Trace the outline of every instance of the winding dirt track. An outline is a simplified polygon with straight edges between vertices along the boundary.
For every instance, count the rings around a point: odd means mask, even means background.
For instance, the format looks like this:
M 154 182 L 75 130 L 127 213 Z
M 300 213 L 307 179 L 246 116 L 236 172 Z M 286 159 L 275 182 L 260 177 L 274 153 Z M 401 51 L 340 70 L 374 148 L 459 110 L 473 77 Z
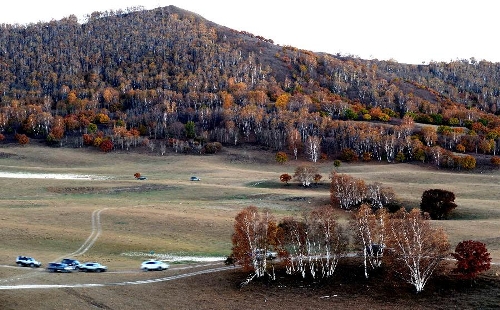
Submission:
M 193 276 L 210 273 L 218 272 L 236 268 L 232 266 L 220 266 L 221 263 L 213 264 L 205 264 L 176 268 L 176 270 L 188 270 L 196 268 L 210 268 L 166 277 L 144 280 L 104 283 L 88 283 L 66 284 L 34 284 L 12 285 L 0 285 L 0 290 L 42 289 L 67 288 L 84 288 L 93 287 L 116 286 L 135 285 L 146 284 L 169 281 Z M 59 257 L 54 261 L 58 261 L 66 257 L 75 257 L 84 254 L 92 247 L 99 237 L 102 231 L 101 219 L 100 217 L 102 212 L 108 208 L 103 209 L 98 209 L 93 211 L 91 218 L 91 233 L 82 245 L 75 252 Z M 17 278 L 16 279 L 27 278 L 39 274 L 40 270 Z M 8 267 L 17 268 L 19 267 L 7 266 L 0 266 L 1 267 Z M 15 279 L 11 279 L 3 281 L 14 281 Z M 212 268 L 215 266 L 219 266 L 220 267 Z
M 91 218 L 92 227 L 91 229 L 91 233 L 84 243 L 74 252 L 60 257 L 55 261 L 58 261 L 66 257 L 75 257 L 83 254 L 87 252 L 93 245 L 96 242 L 102 231 L 100 216 L 101 212 L 108 208 L 103 209 L 98 209 L 93 211 Z

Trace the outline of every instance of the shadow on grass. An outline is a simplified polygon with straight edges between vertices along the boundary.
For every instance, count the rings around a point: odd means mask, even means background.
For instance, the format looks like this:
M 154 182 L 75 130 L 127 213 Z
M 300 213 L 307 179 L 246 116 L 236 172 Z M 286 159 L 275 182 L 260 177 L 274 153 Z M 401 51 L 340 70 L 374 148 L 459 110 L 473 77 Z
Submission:
M 456 210 L 449 214 L 449 215 L 447 219 L 450 220 L 464 221 L 473 220 L 485 220 L 500 219 L 500 213 L 491 213 L 475 210 Z
M 290 183 L 286 184 L 281 182 L 271 181 L 261 180 L 263 181 L 254 181 L 246 183 L 246 186 L 251 187 L 257 188 L 280 189 L 292 189 L 315 190 L 329 190 L 330 184 L 325 183 L 321 183 L 315 184 L 314 183 L 307 187 L 304 186 L 300 183 Z

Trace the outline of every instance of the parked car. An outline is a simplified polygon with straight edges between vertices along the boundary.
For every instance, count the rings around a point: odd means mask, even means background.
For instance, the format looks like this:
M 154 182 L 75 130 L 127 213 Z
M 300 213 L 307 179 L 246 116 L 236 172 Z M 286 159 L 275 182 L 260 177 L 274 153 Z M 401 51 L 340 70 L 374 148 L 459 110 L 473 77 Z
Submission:
M 200 181 L 201 179 L 196 176 L 192 176 L 190 179 L 190 181 Z
M 31 257 L 25 256 L 18 256 L 16 259 L 16 264 L 19 266 L 25 267 L 28 266 L 33 268 L 34 267 L 39 267 L 43 264 Z
M 148 260 L 150 261 L 146 261 L 141 264 L 141 269 L 145 271 L 159 270 L 159 271 L 168 269 L 169 268 L 169 264 L 166 263 L 161 261 L 153 260 Z
M 266 258 L 266 259 L 271 260 L 276 259 L 278 255 L 278 253 L 273 251 L 267 250 L 267 252 L 262 249 L 258 249 L 255 251 L 255 255 L 257 259 L 257 260 L 261 260 L 265 254 Z
M 70 266 L 75 270 L 79 270 L 81 264 L 78 260 L 65 258 L 65 259 L 62 260 L 61 263 L 66 264 L 69 266 Z
M 81 264 L 79 268 L 80 271 L 91 272 L 103 272 L 107 271 L 107 266 L 101 265 L 100 263 L 94 262 L 87 262 L 89 263 Z
M 73 267 L 63 263 L 49 263 L 46 269 L 50 272 L 59 272 L 64 273 L 62 272 L 68 273 L 73 271 L 74 269 Z

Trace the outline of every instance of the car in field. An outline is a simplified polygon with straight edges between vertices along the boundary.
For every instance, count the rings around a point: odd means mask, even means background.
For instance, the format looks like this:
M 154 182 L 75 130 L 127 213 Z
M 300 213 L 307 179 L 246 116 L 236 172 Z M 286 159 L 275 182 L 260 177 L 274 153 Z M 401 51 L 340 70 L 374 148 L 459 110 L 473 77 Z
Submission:
M 256 256 L 257 260 L 261 260 L 265 255 L 266 259 L 271 260 L 276 259 L 278 255 L 278 253 L 270 250 L 265 251 L 264 249 L 259 249 L 255 250 L 255 258 Z
M 70 266 L 75 270 L 79 270 L 81 264 L 78 260 L 66 258 L 62 260 L 61 263 L 66 264 L 69 266 Z
M 190 179 L 190 181 L 200 181 L 201 179 L 196 176 L 192 176 Z
M 144 261 L 141 265 L 141 269 L 144 271 L 160 270 L 159 271 L 168 269 L 169 268 L 169 264 L 166 263 L 161 261 L 153 260 L 147 260 L 149 261 Z
M 46 269 L 50 272 L 55 272 L 68 273 L 74 271 L 74 269 L 73 267 L 63 263 L 58 263 L 52 262 L 54 263 L 49 263 Z
M 107 271 L 107 266 L 105 266 L 99 263 L 95 262 L 89 262 L 87 263 L 81 264 L 79 268 L 80 271 L 89 272 L 103 272 Z
M 26 256 L 18 256 L 16 259 L 16 264 L 19 266 L 25 267 L 28 266 L 33 268 L 35 267 L 37 268 L 41 266 L 43 264 L 32 257 Z

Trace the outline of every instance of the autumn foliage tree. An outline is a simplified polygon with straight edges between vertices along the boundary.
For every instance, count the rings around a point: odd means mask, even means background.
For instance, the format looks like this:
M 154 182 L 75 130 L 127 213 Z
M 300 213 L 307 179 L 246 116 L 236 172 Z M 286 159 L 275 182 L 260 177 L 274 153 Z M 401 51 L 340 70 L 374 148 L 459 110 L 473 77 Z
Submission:
M 467 156 L 460 157 L 460 159 L 459 163 L 461 167 L 467 170 L 471 170 L 475 168 L 476 166 L 476 158 L 470 155 L 465 155 Z
M 340 157 L 342 161 L 351 162 L 356 161 L 358 160 L 358 156 L 354 150 L 350 148 L 346 148 L 342 149 Z
M 15 137 L 19 144 L 21 145 L 25 145 L 29 143 L 30 141 L 29 137 L 25 134 L 15 134 Z
M 283 164 L 288 161 L 288 157 L 286 153 L 284 152 L 277 152 L 275 157 L 276 161 L 277 162 L 281 164 Z
M 104 139 L 99 145 L 99 149 L 104 152 L 109 152 L 113 149 L 114 145 L 112 141 L 109 139 Z
M 290 185 L 289 184 L 288 182 L 292 179 L 292 176 L 286 173 L 280 175 L 280 181 L 286 184 L 286 185 Z
M 500 166 L 500 156 L 492 156 L 490 160 L 491 163 L 494 167 L 499 168 Z
M 276 246 L 277 223 L 267 209 L 261 212 L 254 206 L 249 206 L 237 214 L 235 218 L 234 229 L 232 240 L 232 255 L 237 262 L 243 266 L 244 270 L 252 272 L 252 275 L 247 279 L 247 283 L 251 281 L 254 277 L 261 278 L 267 273 L 273 278 L 274 274 L 267 271 L 268 267 L 266 258 L 268 252 Z
M 486 245 L 479 241 L 467 240 L 459 243 L 455 248 L 455 252 L 451 254 L 456 260 L 456 266 L 455 271 L 461 274 L 461 276 L 467 279 L 472 279 L 476 277 L 480 273 L 487 270 L 491 268 L 491 259 L 490 254 L 487 250 Z

